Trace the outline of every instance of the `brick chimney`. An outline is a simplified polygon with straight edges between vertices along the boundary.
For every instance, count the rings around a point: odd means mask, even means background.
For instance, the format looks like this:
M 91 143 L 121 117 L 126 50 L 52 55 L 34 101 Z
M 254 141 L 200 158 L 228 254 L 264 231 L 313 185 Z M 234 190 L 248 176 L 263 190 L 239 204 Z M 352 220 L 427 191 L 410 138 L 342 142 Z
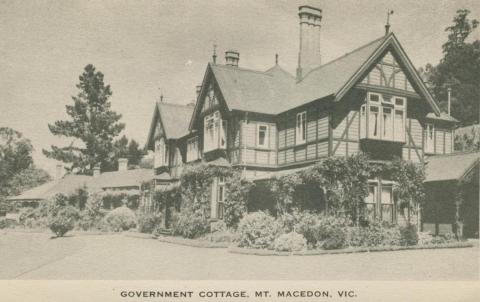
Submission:
M 229 66 L 238 67 L 239 59 L 239 52 L 238 52 L 234 50 L 229 50 L 225 52 L 225 57 L 226 65 Z
M 299 9 L 300 37 L 298 61 L 297 74 L 297 80 L 301 80 L 303 76 L 313 69 L 321 65 L 320 40 L 322 12 L 321 9 L 309 6 L 300 6 Z
M 118 161 L 118 171 L 126 171 L 128 168 L 128 159 L 126 158 L 119 158 Z

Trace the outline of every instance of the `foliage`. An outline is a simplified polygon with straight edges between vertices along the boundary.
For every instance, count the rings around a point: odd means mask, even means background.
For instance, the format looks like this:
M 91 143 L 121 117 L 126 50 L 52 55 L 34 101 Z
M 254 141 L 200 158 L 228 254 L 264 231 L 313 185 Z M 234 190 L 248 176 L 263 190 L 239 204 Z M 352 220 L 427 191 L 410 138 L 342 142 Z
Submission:
M 165 188 L 155 191 L 154 196 L 153 194 L 154 208 L 150 210 L 154 211 L 152 212 L 157 212 L 161 211 L 166 207 L 173 207 L 178 210 L 180 209 L 182 197 L 181 194 L 181 187 L 175 184 L 172 184 Z
M 273 217 L 263 212 L 254 212 L 246 215 L 241 219 L 237 230 L 239 237 L 239 246 L 243 247 L 258 248 L 271 248 L 276 237 L 281 232 L 281 228 L 275 221 Z
M 274 246 L 274 250 L 279 251 L 291 252 L 296 251 L 300 251 L 306 249 L 307 243 L 307 242 L 303 235 L 299 234 L 295 232 L 291 232 L 289 233 L 283 234 L 276 238 L 273 245 Z
M 48 215 L 50 206 L 50 202 L 42 202 L 36 207 L 25 207 L 20 209 L 19 214 L 19 221 L 22 226 L 29 228 L 43 228 L 47 227 L 48 223 Z
M 417 229 L 416 225 L 408 224 L 405 226 L 400 227 L 401 241 L 400 240 L 401 245 L 409 246 L 418 244 L 418 238 Z
M 145 152 L 134 139 L 129 140 L 124 134 L 120 139 L 116 140 L 113 145 L 117 159 L 124 158 L 128 159 L 128 167 L 139 167 L 140 163 L 142 159 L 145 154 Z M 105 170 L 109 170 L 114 171 L 118 170 L 118 160 L 108 165 Z
M 309 245 L 314 246 L 317 244 L 317 233 L 318 219 L 319 219 L 318 215 L 308 212 L 302 212 L 294 216 L 294 230 L 298 233 L 303 235 Z
M 227 226 L 230 227 L 236 228 L 240 220 L 247 211 L 247 207 L 248 197 L 249 193 L 254 185 L 252 181 L 247 180 L 241 177 L 241 173 L 237 172 L 238 173 L 232 173 L 226 180 L 226 198 L 224 204 L 224 220 Z
M 404 214 L 403 209 L 408 209 L 409 212 L 416 212 L 418 206 L 422 207 L 425 201 L 425 194 L 424 183 L 425 177 L 424 166 L 420 164 L 417 164 L 396 158 L 396 159 L 387 165 L 386 169 L 390 175 L 390 179 L 394 182 L 393 190 L 396 195 L 398 204 L 402 210 L 401 213 Z M 411 216 L 409 214 L 405 219 L 410 223 Z
M 122 206 L 126 206 L 131 209 L 135 211 L 138 207 L 140 202 L 140 196 L 138 192 L 122 191 L 108 190 L 100 193 L 103 201 L 103 207 L 106 209 L 114 209 Z
M 223 220 L 219 220 L 219 221 L 212 222 L 210 225 L 210 230 L 212 233 L 217 232 L 222 232 L 227 230 L 227 226 L 225 222 Z
M 105 223 L 109 226 L 110 230 L 115 232 L 124 231 L 131 229 L 136 227 L 137 223 L 137 219 L 135 213 L 126 206 L 122 206 L 115 209 L 111 211 L 106 215 L 104 219 Z
M 48 221 L 48 225 L 51 230 L 57 237 L 63 237 L 66 233 L 74 228 L 76 219 L 78 218 L 78 210 L 72 206 L 65 206 L 55 210 L 49 212 Z
M 72 138 L 72 143 L 66 147 L 51 146 L 51 150 L 42 150 L 47 157 L 71 164 L 70 169 L 82 174 L 90 173 L 96 164 L 100 164 L 103 171 L 115 162 L 115 157 L 114 138 L 124 129 L 125 125 L 119 122 L 121 115 L 111 110 L 111 105 L 109 98 L 112 94 L 110 86 L 104 84 L 104 75 L 96 70 L 94 66 L 90 64 L 85 67 L 83 72 L 79 78 L 79 82 L 76 86 L 79 90 L 78 96 L 72 96 L 73 104 L 66 106 L 66 111 L 72 120 L 61 120 L 57 121 L 53 124 L 49 124 L 49 129 L 53 135 Z M 80 144 L 74 144 L 74 140 L 81 140 Z
M 360 218 L 364 198 L 368 195 L 368 180 L 372 173 L 367 157 L 363 155 L 355 155 L 348 157 L 330 157 L 319 163 L 299 173 L 294 173 L 276 178 L 271 181 L 271 190 L 276 196 L 278 212 L 282 214 L 287 212 L 291 213 L 295 210 L 303 210 L 305 206 L 298 203 L 294 196 L 296 189 L 301 185 L 305 184 L 321 189 L 325 190 L 325 200 L 328 205 L 328 213 L 336 215 L 346 215 L 354 222 L 358 222 Z
M 0 127 L 0 212 L 5 212 L 13 210 L 12 204 L 5 201 L 5 197 L 17 195 L 23 191 L 44 183 L 50 179 L 48 173 L 41 169 L 34 168 L 32 155 L 33 147 L 30 141 L 19 132 L 13 129 L 6 127 Z
M 202 213 L 198 211 L 194 211 L 190 208 L 184 208 L 180 213 L 176 213 L 172 228 L 173 228 L 173 235 L 179 235 L 185 238 L 191 238 L 189 239 L 197 238 L 209 232 L 210 226 L 208 221 Z
M 459 9 L 453 20 L 453 24 L 445 29 L 448 34 L 448 40 L 442 45 L 444 57 L 441 60 L 438 65 L 434 66 L 427 64 L 426 68 L 420 70 L 427 82 L 436 99 L 440 101 L 440 105 L 446 112 L 447 102 L 447 89 L 449 86 L 452 90 L 451 114 L 462 123 L 460 125 L 468 125 L 474 123 L 478 123 L 478 119 L 480 92 L 480 40 L 475 40 L 470 43 L 467 41 L 470 35 L 478 26 L 479 22 L 475 19 L 471 20 L 468 17 L 471 11 L 464 9 Z
M 472 127 L 469 132 L 466 132 L 466 131 L 462 133 L 461 134 L 459 130 L 456 131 L 454 141 L 454 149 L 457 151 L 468 151 L 466 152 L 475 151 L 480 151 L 480 128 L 476 127 Z
M 387 225 L 386 225 L 380 221 L 375 221 L 370 223 L 365 227 L 355 227 L 347 229 L 347 245 L 352 246 L 374 247 L 375 246 L 399 246 L 401 242 L 401 236 L 399 228 Z
M 160 226 L 162 222 L 162 215 L 158 213 L 137 213 L 138 221 L 138 228 L 139 232 L 144 233 L 148 233 L 150 234 Z
M 0 229 L 3 229 L 12 227 L 16 224 L 14 222 L 10 220 L 5 218 L 6 217 L 0 217 Z
M 315 239 L 320 245 L 324 249 L 337 249 L 341 248 L 345 245 L 346 239 L 346 234 L 344 230 L 346 220 L 338 217 L 321 215 L 318 220 L 315 226 Z
M 107 211 L 103 209 L 103 201 L 101 193 L 97 192 L 89 192 L 88 197 L 84 210 L 80 212 L 80 216 L 77 225 L 80 229 L 86 230 L 95 229 L 103 229 L 103 219 L 106 215 Z

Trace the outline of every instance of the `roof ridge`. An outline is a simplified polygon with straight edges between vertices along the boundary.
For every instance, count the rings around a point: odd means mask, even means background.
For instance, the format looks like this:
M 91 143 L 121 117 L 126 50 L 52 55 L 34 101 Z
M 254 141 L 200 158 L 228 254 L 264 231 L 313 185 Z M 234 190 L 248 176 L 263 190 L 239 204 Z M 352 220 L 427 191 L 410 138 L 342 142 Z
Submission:
M 274 66 L 268 69 L 263 73 L 266 73 L 267 74 L 275 69 L 279 69 L 281 71 L 286 74 L 293 79 L 295 79 L 295 76 L 294 76 L 289 72 L 285 69 L 280 66 L 279 64 L 275 64 Z
M 236 67 L 224 65 L 219 65 L 219 64 L 217 65 L 212 65 L 212 67 L 219 67 L 225 69 L 233 70 L 237 70 L 249 72 L 256 73 L 264 75 L 271 77 L 273 77 L 272 75 L 265 73 L 267 72 L 262 71 L 245 68 L 236 66 Z
M 383 39 L 387 39 L 391 34 L 390 35 L 384 36 L 381 37 L 369 42 L 368 43 L 356 48 L 356 49 L 350 51 L 341 56 L 334 59 L 309 71 L 297 84 L 302 82 L 307 76 L 313 72 L 323 68 L 324 67 L 329 65 L 352 54 L 353 53 L 358 51 L 371 45 L 372 44 L 377 42 Z
M 187 104 L 183 104 L 171 103 L 160 101 L 155 102 L 160 105 L 167 105 L 171 106 L 184 107 L 189 108 L 189 105 Z

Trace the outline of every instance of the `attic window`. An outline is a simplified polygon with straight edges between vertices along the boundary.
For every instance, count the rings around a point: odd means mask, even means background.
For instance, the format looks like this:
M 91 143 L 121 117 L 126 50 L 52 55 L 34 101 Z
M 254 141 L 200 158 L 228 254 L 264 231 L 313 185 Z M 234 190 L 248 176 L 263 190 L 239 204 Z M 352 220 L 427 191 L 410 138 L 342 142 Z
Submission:
M 219 110 L 215 112 L 204 117 L 204 151 L 209 151 L 217 149 L 225 149 L 226 147 L 227 120 L 222 120 Z
M 218 104 L 218 102 L 213 86 L 214 85 L 210 85 L 206 94 L 204 101 L 203 110 L 204 112 L 214 107 Z

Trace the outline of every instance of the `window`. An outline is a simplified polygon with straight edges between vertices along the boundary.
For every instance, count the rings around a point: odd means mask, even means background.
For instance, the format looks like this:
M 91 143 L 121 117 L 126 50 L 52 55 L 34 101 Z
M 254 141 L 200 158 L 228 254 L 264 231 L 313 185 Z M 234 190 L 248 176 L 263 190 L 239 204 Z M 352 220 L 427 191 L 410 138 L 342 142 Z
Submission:
M 206 111 L 211 108 L 212 108 L 219 103 L 218 102 L 214 91 L 213 85 L 210 85 L 206 94 L 206 96 L 204 100 L 203 111 Z
M 266 148 L 269 146 L 268 133 L 268 125 L 263 125 L 259 124 L 257 130 L 257 146 L 260 147 Z
M 383 140 L 404 142 L 405 140 L 406 98 L 400 97 L 384 97 L 380 94 L 372 93 L 368 93 L 366 104 L 362 105 L 360 109 L 360 132 L 361 138 L 367 138 Z
M 425 127 L 425 152 L 430 153 L 434 153 L 434 145 L 435 129 L 433 124 L 426 124 Z
M 296 117 L 296 144 L 306 143 L 306 112 L 300 112 L 302 113 L 298 113 Z
M 385 222 L 394 223 L 394 208 L 393 187 L 393 183 L 390 181 L 384 181 L 380 182 L 376 180 L 370 180 L 368 186 L 369 193 L 365 200 L 365 210 L 364 217 L 370 221 L 372 221 L 378 218 Z
M 192 137 L 194 138 L 189 138 L 187 141 L 187 162 L 190 162 L 196 160 L 200 158 L 198 144 L 198 137 Z
M 156 168 L 168 165 L 168 153 L 167 146 L 166 146 L 164 138 L 160 138 L 155 144 L 154 164 L 155 168 Z
M 381 205 L 381 216 L 383 221 L 392 223 L 393 221 L 393 186 L 389 185 L 382 184 Z
M 376 205 L 378 197 L 377 196 L 377 191 L 378 187 L 376 183 L 372 184 L 369 184 L 368 189 L 369 187 L 369 194 L 366 199 L 365 202 L 366 206 L 365 209 L 366 211 L 365 216 L 369 221 L 373 221 L 375 219 Z
M 211 208 L 211 218 L 216 219 L 223 219 L 224 217 L 224 204 L 226 195 L 225 186 L 225 178 L 221 176 L 220 177 L 214 178 L 212 185 Z
M 209 151 L 217 149 L 222 149 L 226 148 L 227 120 L 221 120 L 220 112 L 217 111 L 204 117 L 204 151 Z

